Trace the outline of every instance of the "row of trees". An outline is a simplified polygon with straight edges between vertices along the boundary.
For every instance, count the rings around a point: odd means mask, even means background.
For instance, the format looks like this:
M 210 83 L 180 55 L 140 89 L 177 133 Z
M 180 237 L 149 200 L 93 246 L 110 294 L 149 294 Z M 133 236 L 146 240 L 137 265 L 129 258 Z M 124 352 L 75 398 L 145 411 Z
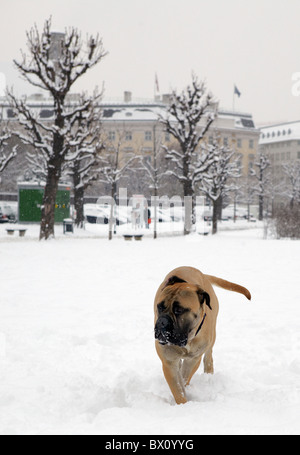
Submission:
M 64 174 L 73 180 L 77 225 L 83 222 L 83 199 L 85 189 L 95 181 L 103 181 L 110 185 L 112 198 L 116 199 L 118 182 L 125 172 L 134 169 L 149 179 L 155 197 L 163 179 L 174 179 L 182 188 L 182 195 L 191 197 L 192 203 L 192 220 L 185 226 L 191 226 L 196 222 L 195 209 L 196 193 L 201 192 L 211 200 L 213 205 L 213 233 L 217 232 L 217 220 L 220 215 L 222 204 L 228 193 L 232 193 L 237 199 L 241 185 L 237 182 L 241 175 L 241 171 L 235 151 L 221 145 L 217 136 L 211 144 L 202 141 L 217 115 L 213 98 L 203 82 L 199 82 L 196 76 L 192 75 L 192 83 L 181 93 L 173 92 L 167 115 L 158 119 L 164 130 L 172 136 L 176 145 L 170 149 L 161 146 L 154 127 L 154 149 L 152 162 L 143 160 L 143 157 L 131 156 L 121 162 L 120 155 L 122 140 L 120 133 L 118 143 L 106 148 L 104 139 L 101 133 L 101 113 L 98 107 L 103 94 L 96 91 L 90 96 L 84 94 L 76 104 L 67 104 L 67 96 L 75 82 L 91 68 L 100 62 L 106 55 L 101 38 L 90 36 L 84 46 L 79 31 L 73 28 L 58 36 L 51 32 L 51 19 L 45 22 L 41 35 L 36 26 L 27 33 L 28 56 L 22 52 L 22 61 L 13 61 L 21 74 L 30 84 L 47 92 L 53 99 L 54 119 L 52 123 L 42 121 L 29 108 L 25 99 L 18 99 L 12 91 L 8 91 L 8 97 L 18 118 L 21 129 L 12 133 L 6 130 L 0 136 L 0 173 L 16 154 L 16 148 L 9 154 L 5 156 L 4 151 L 11 134 L 15 134 L 24 143 L 32 147 L 32 152 L 27 154 L 27 158 L 33 174 L 46 182 L 45 186 L 40 233 L 40 239 L 47 239 L 54 235 L 54 211 L 58 182 Z M 259 216 L 262 220 L 264 201 L 270 185 L 268 171 L 271 162 L 261 153 L 252 170 L 252 177 L 257 180 L 257 185 L 250 184 L 248 197 L 249 201 L 255 191 L 259 199 Z M 294 186 L 292 203 L 299 200 L 299 170 L 296 176 L 294 167 L 285 171 L 293 176 Z M 185 234 L 189 233 L 190 229 L 186 227 Z

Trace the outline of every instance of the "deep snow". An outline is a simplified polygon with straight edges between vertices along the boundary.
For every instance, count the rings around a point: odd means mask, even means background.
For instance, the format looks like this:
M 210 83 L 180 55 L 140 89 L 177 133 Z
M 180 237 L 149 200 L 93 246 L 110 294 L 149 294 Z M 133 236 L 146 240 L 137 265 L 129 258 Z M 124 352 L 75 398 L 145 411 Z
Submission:
M 125 242 L 121 237 L 110 242 L 103 238 L 67 237 L 58 236 L 55 241 L 39 242 L 28 235 L 24 238 L 8 238 L 3 227 L 0 231 L 0 296 L 0 433 L 5 434 L 292 434 L 299 433 L 299 377 L 300 373 L 299 350 L 299 269 L 300 241 L 263 240 L 262 229 L 222 232 L 216 236 L 167 237 L 158 239 L 144 238 L 142 242 Z M 176 406 L 161 371 L 161 365 L 154 348 L 153 329 L 153 297 L 160 282 L 171 269 L 181 265 L 191 265 L 205 272 L 223 277 L 248 287 L 252 294 L 251 304 L 241 295 L 217 289 L 220 305 L 214 354 L 215 375 L 204 375 L 201 366 L 187 391 L 189 401 L 186 405 Z

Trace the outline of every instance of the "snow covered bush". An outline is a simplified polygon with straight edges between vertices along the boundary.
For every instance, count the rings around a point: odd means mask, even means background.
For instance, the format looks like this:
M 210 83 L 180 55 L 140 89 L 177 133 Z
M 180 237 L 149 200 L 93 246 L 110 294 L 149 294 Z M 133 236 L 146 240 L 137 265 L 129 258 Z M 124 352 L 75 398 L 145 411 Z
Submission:
M 275 221 L 276 233 L 278 238 L 283 238 L 300 239 L 300 206 L 298 205 L 292 209 L 288 207 L 283 207 L 279 209 L 275 212 L 275 218 L 274 216 Z

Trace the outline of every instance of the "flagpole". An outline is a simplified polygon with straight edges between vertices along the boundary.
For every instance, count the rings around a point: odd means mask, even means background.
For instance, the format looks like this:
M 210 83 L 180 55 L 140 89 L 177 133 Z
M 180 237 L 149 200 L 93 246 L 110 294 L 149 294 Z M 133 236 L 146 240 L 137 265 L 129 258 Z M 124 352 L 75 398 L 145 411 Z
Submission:
M 233 108 L 233 112 L 234 112 L 235 104 L 235 97 L 234 99 L 235 95 L 235 89 L 234 87 L 233 94 L 233 105 L 232 103 Z
M 154 100 L 155 100 L 158 93 L 160 93 L 158 81 L 157 73 L 155 73 L 154 86 Z

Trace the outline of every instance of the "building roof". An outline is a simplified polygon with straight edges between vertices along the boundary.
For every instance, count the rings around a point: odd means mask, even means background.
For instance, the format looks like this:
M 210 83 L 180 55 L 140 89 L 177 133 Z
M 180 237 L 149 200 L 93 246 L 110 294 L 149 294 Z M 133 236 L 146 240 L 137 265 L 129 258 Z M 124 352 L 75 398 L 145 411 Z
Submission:
M 151 100 L 139 100 L 135 101 L 130 97 L 130 101 L 108 102 L 104 100 L 100 105 L 103 111 L 103 122 L 117 121 L 119 122 L 136 121 L 153 122 L 157 121 L 159 117 L 167 117 L 167 98 L 155 101 Z M 238 129 L 252 131 L 256 130 L 254 122 L 251 114 L 231 111 L 219 108 L 217 118 L 217 127 L 223 129 Z M 52 101 L 43 97 L 41 93 L 28 97 L 27 102 L 29 107 L 40 110 L 40 118 L 47 120 L 51 120 L 54 114 Z M 0 112 L 3 120 L 9 120 L 14 118 L 13 111 L 7 100 L 3 97 L 0 101 Z M 77 101 L 76 94 L 72 94 L 68 99 L 70 106 Z
M 114 104 L 108 104 L 104 103 L 102 106 L 103 112 L 103 121 L 109 120 L 122 121 L 157 121 L 159 116 L 165 116 L 166 112 L 165 105 L 161 104 L 136 104 L 132 103 Z
M 259 143 L 261 145 L 286 141 L 295 140 L 300 140 L 300 121 L 295 121 L 293 122 L 282 123 L 266 126 L 260 128 L 261 132 Z

